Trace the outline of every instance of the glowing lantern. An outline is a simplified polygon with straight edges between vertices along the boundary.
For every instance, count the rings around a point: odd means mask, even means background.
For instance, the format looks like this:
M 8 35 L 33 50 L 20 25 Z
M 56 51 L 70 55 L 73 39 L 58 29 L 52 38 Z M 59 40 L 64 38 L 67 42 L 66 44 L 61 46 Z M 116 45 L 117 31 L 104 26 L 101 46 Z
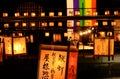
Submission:
M 80 16 L 80 11 L 75 11 L 75 15 L 78 16 Z
M 28 16 L 28 12 L 27 12 L 23 14 L 25 15 L 23 16 Z
M 118 15 L 120 13 L 118 11 L 114 11 L 114 15 Z
M 45 32 L 45 36 L 48 37 L 49 37 L 49 32 Z
M 44 17 L 45 16 L 45 12 L 41 12 L 41 17 Z
M 19 17 L 20 15 L 20 13 L 15 13 L 15 17 Z
M 5 23 L 4 26 L 4 28 L 9 28 L 9 24 L 7 23 Z
M 103 26 L 107 26 L 108 24 L 108 22 L 107 21 L 103 21 Z
M 3 13 L 3 17 L 8 17 L 8 13 Z
M 49 12 L 49 16 L 54 16 L 54 12 Z
M 110 11 L 108 9 L 106 12 L 105 10 L 105 15 L 110 15 Z
M 27 26 L 27 23 L 22 23 L 22 26 L 25 27 Z
M 13 38 L 13 49 L 14 55 L 19 54 L 26 54 L 26 41 L 25 37 L 22 37 L 18 38 Z
M 69 35 L 66 33 L 64 33 L 64 37 L 67 37 Z
M 54 26 L 54 22 L 49 22 L 49 26 Z
M 62 12 L 58 12 L 58 16 L 62 16 Z
M 62 26 L 62 22 L 58 22 L 58 26 Z
M 37 16 L 36 15 L 36 13 L 32 12 L 31 15 L 33 17 Z
M 18 27 L 19 25 L 19 23 L 17 21 L 15 24 L 15 27 Z

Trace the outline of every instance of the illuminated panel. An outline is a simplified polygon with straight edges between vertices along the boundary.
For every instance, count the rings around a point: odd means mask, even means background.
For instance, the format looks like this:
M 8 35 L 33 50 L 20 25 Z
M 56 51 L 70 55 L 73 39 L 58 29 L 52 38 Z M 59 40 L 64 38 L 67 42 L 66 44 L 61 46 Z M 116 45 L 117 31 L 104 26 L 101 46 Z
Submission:
M 65 79 L 65 74 L 66 66 L 67 52 L 63 51 L 59 51 L 49 50 L 41 50 L 40 59 L 40 66 L 38 79 Z
M 13 45 L 14 55 L 19 54 L 25 54 L 26 52 L 26 41 L 25 37 L 21 37 L 19 38 L 13 38 Z
M 12 37 L 4 37 L 5 47 L 5 54 L 10 55 L 12 55 Z
M 95 44 L 94 55 L 109 55 L 108 52 L 109 54 L 109 44 L 110 44 L 110 56 L 111 55 L 114 55 L 114 39 L 110 39 L 110 43 L 109 42 L 109 39 L 107 38 L 105 39 L 95 39 Z
M 74 10 L 73 7 L 74 9 L 73 1 L 74 0 L 67 0 L 67 16 L 73 16 L 74 14 Z M 74 23 L 74 20 L 67 20 L 67 27 L 73 27 Z M 72 31 L 67 31 L 68 33 L 68 39 L 73 36 L 70 35 L 72 34 L 73 30 L 74 29 L 69 29 L 67 30 L 72 30 Z
M 67 79 L 77 79 L 77 67 L 78 55 L 78 51 L 70 51 L 69 56 L 68 68 Z

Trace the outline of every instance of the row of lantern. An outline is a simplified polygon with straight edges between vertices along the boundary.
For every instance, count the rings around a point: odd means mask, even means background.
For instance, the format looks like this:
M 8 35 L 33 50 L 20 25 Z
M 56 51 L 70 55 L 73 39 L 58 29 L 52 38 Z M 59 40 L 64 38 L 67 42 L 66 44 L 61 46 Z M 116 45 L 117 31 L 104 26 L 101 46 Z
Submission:
M 55 22 L 48 22 L 50 23 L 46 22 L 41 22 L 41 25 L 39 25 L 44 27 L 49 25 L 50 26 L 55 26 L 54 23 Z M 70 20 L 68 21 L 67 22 L 67 27 L 71 27 L 72 23 L 72 21 Z M 36 22 L 31 22 L 30 25 L 31 27 L 35 27 L 36 26 Z M 24 22 L 23 22 L 21 26 L 24 27 L 27 27 L 28 25 L 28 23 Z M 107 26 L 108 24 L 108 22 L 106 21 L 104 21 L 102 22 L 103 26 Z M 116 26 L 118 24 L 114 21 L 112 21 L 111 24 L 112 26 Z M 4 26 L 4 28 L 9 28 L 10 24 L 9 26 L 9 23 L 5 23 Z M 14 26 L 17 27 L 19 27 L 20 25 L 20 23 L 16 22 L 15 22 Z M 58 26 L 61 27 L 63 26 L 63 23 L 62 22 L 58 22 Z M 75 26 L 80 26 L 80 21 L 77 21 Z M 85 26 L 91 26 L 90 23 L 86 22 Z M 94 22 L 96 23 L 92 26 L 98 26 L 98 22 Z
M 80 11 L 78 10 L 76 11 L 72 12 L 74 11 L 69 11 L 68 16 L 80 16 Z M 24 12 L 26 13 L 23 13 L 23 16 L 27 17 L 28 16 L 35 17 L 36 15 L 36 13 L 35 12 L 31 12 L 30 15 L 28 12 Z M 92 16 L 96 16 L 98 15 L 98 12 L 93 12 L 93 14 L 91 15 L 89 11 L 87 11 L 85 15 Z M 39 16 L 43 17 L 47 15 L 46 14 L 45 12 L 41 12 Z M 18 13 L 17 11 L 14 15 L 15 17 L 19 17 L 20 15 L 19 11 Z M 106 10 L 105 13 L 105 15 L 110 15 L 110 11 L 108 10 Z M 49 12 L 49 16 L 54 16 L 55 13 L 53 12 Z M 119 15 L 119 11 L 114 11 L 114 15 Z M 3 13 L 3 17 L 8 17 L 8 13 Z M 62 12 L 58 12 L 58 16 L 62 16 Z M 82 14 L 82 16 L 83 16 L 83 15 Z

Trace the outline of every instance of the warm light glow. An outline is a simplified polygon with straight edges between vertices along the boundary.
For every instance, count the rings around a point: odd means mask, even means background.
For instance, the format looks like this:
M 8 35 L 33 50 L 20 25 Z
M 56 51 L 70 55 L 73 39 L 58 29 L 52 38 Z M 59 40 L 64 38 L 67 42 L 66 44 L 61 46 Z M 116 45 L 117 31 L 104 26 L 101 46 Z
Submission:
M 90 26 L 90 22 L 86 22 L 86 26 Z
M 28 12 L 27 12 L 23 14 L 25 15 L 23 16 L 28 16 Z
M 8 17 L 8 13 L 3 13 L 3 17 Z
M 43 26 L 47 26 L 47 22 L 42 22 L 41 25 Z
M 22 38 L 13 38 L 13 45 L 14 55 L 19 54 L 25 54 L 26 52 L 26 41 L 25 37 L 20 37 Z
M 49 22 L 49 26 L 54 26 L 54 22 Z
M 22 33 L 18 33 L 19 36 L 23 36 L 23 34 Z
M 49 32 L 45 32 L 45 36 L 48 37 L 49 37 Z
M 112 27 L 113 26 L 116 26 L 118 24 L 115 22 L 111 22 Z
M 105 35 L 106 37 L 105 32 L 99 32 L 100 36 L 101 37 L 105 37 Z
M 34 41 L 33 35 L 30 35 L 30 42 L 33 43 Z
M 35 23 L 33 21 L 30 25 L 33 27 L 35 27 Z
M 93 32 L 89 29 L 89 30 L 86 31 L 89 33 Z
M 59 51 L 49 50 L 45 50 L 41 49 L 40 55 L 39 59 L 40 57 L 39 61 L 40 59 L 39 64 L 38 75 L 38 79 L 42 79 L 44 76 L 44 72 L 42 71 L 47 71 L 49 74 L 49 76 L 44 77 L 47 79 L 65 79 L 66 67 L 67 52 L 65 51 Z M 48 64 L 49 68 L 48 70 L 47 68 L 47 70 L 43 67 L 45 63 Z M 49 47 L 51 46 L 47 46 L 45 47 Z M 54 73 L 54 78 L 53 76 Z M 52 50 L 52 47 L 51 48 Z M 46 61 L 47 60 L 49 61 Z
M 83 34 L 81 31 L 80 33 L 81 37 Z
M 87 11 L 86 14 L 88 17 L 90 15 L 90 11 Z
M 10 55 L 12 55 L 12 37 L 4 37 L 5 47 L 5 54 Z
M 58 26 L 62 26 L 62 22 L 58 22 Z
M 20 15 L 20 13 L 18 11 L 16 14 L 15 12 L 15 17 L 19 17 Z
M 16 36 L 14 32 L 12 35 L 14 38 Z
M 37 16 L 36 15 L 36 13 L 32 12 L 31 15 L 33 17 Z
M 67 16 L 73 16 L 73 11 L 69 11 L 69 15 Z
M 104 21 L 102 22 L 103 26 L 107 26 L 108 24 L 108 22 L 106 21 Z
M 114 11 L 114 15 L 118 15 L 120 13 L 118 11 Z
M 64 33 L 64 37 L 67 37 L 68 35 L 68 33 Z
M 27 26 L 27 23 L 22 23 L 22 26 L 25 27 Z
M 62 12 L 58 12 L 58 16 L 62 16 Z
M 5 23 L 4 26 L 4 28 L 9 28 L 9 24 L 7 23 Z
M 19 23 L 17 21 L 15 24 L 15 27 L 18 27 L 19 25 Z
M 94 11 L 93 16 L 97 16 L 98 14 L 99 13 L 95 12 Z
M 42 12 L 41 15 L 41 17 L 44 17 L 45 16 L 45 12 Z
M 67 27 L 72 27 L 72 20 L 68 20 L 70 21 L 67 21 Z
M 49 16 L 54 16 L 54 12 L 49 12 Z
M 95 22 L 95 26 L 98 26 L 98 22 Z
M 112 32 L 107 32 L 107 36 L 112 36 Z
M 110 11 L 108 9 L 106 12 L 105 10 L 105 15 L 110 15 Z
M 75 15 L 78 16 L 80 16 L 80 11 L 75 11 Z
M 77 21 L 76 24 L 76 26 L 80 26 L 80 21 Z

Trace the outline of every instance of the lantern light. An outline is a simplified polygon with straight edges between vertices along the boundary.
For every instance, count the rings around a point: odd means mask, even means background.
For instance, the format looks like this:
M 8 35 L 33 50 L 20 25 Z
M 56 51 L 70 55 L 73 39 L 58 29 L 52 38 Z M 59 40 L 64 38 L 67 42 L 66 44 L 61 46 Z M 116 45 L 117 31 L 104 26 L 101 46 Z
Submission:
M 45 16 L 45 12 L 41 12 L 41 17 L 44 17 Z
M 9 28 L 9 24 L 7 23 L 5 23 L 4 26 L 4 28 Z
M 3 17 L 8 17 L 8 13 L 3 13 Z
M 22 26 L 25 27 L 28 25 L 26 23 L 22 23 Z
M 58 22 L 58 26 L 62 26 L 62 22 Z
M 54 26 L 54 22 L 49 22 L 49 26 Z
M 25 11 L 24 16 L 28 16 L 28 12 L 26 12 Z
M 75 11 L 75 15 L 78 16 L 80 16 L 80 12 L 79 11 Z
M 15 12 L 15 17 L 19 17 L 20 15 L 20 13 L 18 11 L 16 14 Z
M 33 17 L 37 16 L 36 15 L 36 13 L 32 12 L 31 15 Z
M 15 27 L 18 27 L 19 25 L 19 23 L 17 21 L 15 24 Z
M 45 36 L 48 37 L 49 37 L 49 32 L 45 32 Z
M 108 22 L 107 21 L 103 21 L 102 25 L 103 23 L 103 26 L 107 26 L 108 24 Z
M 120 13 L 118 11 L 114 11 L 114 15 L 118 15 Z
M 105 15 L 110 15 L 110 11 L 108 10 L 106 10 L 105 13 Z
M 58 12 L 58 16 L 62 16 L 62 12 Z
M 49 12 L 49 16 L 54 16 L 54 12 Z

